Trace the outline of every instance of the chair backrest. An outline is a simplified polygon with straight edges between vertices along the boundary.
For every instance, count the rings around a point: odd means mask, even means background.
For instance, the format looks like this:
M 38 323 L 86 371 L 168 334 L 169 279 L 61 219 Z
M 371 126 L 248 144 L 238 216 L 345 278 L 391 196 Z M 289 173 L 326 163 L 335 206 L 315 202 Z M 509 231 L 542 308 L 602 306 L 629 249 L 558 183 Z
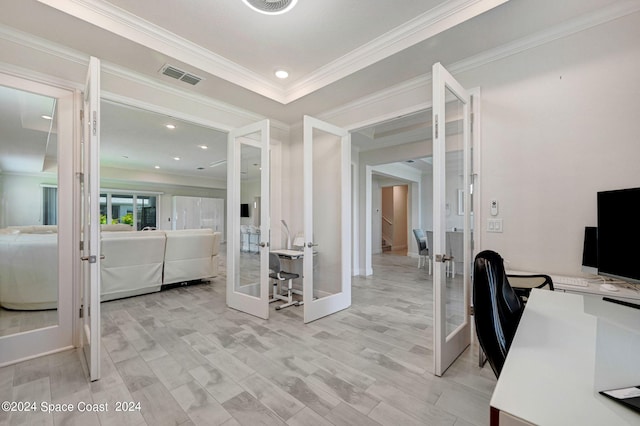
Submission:
M 413 231 L 417 244 L 418 252 L 420 252 L 428 248 L 427 245 L 426 237 L 424 231 L 421 229 L 413 229 Z
M 281 271 L 280 260 L 279 256 L 275 253 L 270 252 L 269 255 L 269 269 L 273 271 L 273 272 L 277 274 Z
M 464 243 L 463 239 L 464 235 L 463 232 L 455 231 L 454 232 L 448 231 L 446 234 L 446 250 L 449 255 L 453 257 L 455 262 L 462 262 L 464 254 Z
M 511 287 L 506 276 L 502 257 L 494 251 L 486 250 L 477 255 L 474 262 L 473 291 L 474 318 L 478 340 L 496 376 L 499 377 L 523 311 L 524 305 Z
M 434 253 L 432 248 L 433 246 L 433 231 L 425 231 L 427 243 L 427 247 L 431 250 L 432 250 L 431 254 L 433 255 L 433 253 Z

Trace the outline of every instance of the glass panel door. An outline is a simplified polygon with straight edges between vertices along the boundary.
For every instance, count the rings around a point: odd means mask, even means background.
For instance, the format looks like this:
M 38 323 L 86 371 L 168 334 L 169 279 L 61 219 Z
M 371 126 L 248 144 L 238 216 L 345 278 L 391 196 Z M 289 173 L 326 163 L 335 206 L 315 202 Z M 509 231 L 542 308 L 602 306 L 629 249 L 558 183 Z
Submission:
M 73 92 L 25 80 L 0 73 L 0 203 L 0 366 L 49 352 L 73 346 L 73 267 L 74 263 L 73 224 L 73 182 L 74 176 L 73 113 Z
M 304 322 L 306 323 L 349 307 L 351 303 L 351 176 L 350 166 L 351 160 L 350 136 L 347 131 L 311 117 L 304 116 L 304 220 L 305 238 L 303 276 Z
M 434 213 L 434 251 L 435 255 L 434 270 L 434 350 L 435 374 L 441 376 L 459 355 L 469 346 L 471 329 L 469 308 L 470 302 L 470 210 L 469 206 L 470 170 L 470 97 L 466 90 L 438 63 L 433 66 L 433 91 Z
M 83 132 L 82 156 L 83 166 L 81 220 L 83 254 L 81 258 L 83 265 L 82 277 L 83 281 L 82 306 L 82 345 L 92 381 L 100 379 L 100 270 L 101 260 L 100 233 L 101 211 L 100 172 L 100 60 L 91 56 L 84 94 L 84 105 L 81 124 Z
M 228 158 L 227 162 L 228 186 L 227 287 L 227 306 L 267 320 L 269 312 L 269 231 L 269 121 L 265 120 L 248 126 L 230 131 L 228 139 Z M 255 197 L 260 197 L 261 209 L 248 209 L 249 205 L 253 206 Z

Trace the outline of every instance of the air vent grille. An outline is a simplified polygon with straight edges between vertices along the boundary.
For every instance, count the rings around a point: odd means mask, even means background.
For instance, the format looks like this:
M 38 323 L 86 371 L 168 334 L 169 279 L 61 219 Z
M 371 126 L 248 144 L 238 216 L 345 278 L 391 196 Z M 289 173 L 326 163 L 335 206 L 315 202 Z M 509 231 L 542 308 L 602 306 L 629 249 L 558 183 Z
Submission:
M 161 68 L 160 73 L 167 76 L 174 78 L 189 84 L 193 85 L 197 84 L 204 79 L 200 77 L 182 70 L 176 67 L 166 64 Z

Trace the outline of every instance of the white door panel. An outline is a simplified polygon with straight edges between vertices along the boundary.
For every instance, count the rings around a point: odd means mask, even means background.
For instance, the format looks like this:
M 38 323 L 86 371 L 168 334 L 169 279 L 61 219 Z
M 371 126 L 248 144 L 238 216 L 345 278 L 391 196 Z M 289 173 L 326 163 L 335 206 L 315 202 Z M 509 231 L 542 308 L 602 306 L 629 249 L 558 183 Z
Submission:
M 228 137 L 228 158 L 227 162 L 228 184 L 228 201 L 227 268 L 227 306 L 267 320 L 269 313 L 269 237 L 270 233 L 269 200 L 269 121 L 265 120 L 242 128 L 232 130 Z M 241 204 L 251 204 L 255 202 L 256 197 L 260 197 L 260 209 L 248 209 L 257 212 L 258 216 L 241 217 Z M 246 244 L 243 244 L 242 238 L 247 238 Z
M 351 179 L 350 136 L 348 131 L 305 115 L 304 120 L 304 221 L 305 239 L 303 277 L 304 322 L 309 322 L 351 306 Z
M 100 60 L 91 56 L 84 94 L 84 105 L 82 118 L 83 138 L 83 172 L 82 191 L 83 195 L 82 212 L 83 253 L 82 258 L 83 262 L 82 335 L 83 350 L 89 368 L 91 381 L 98 380 L 100 376 L 100 293 L 101 289 L 100 276 L 101 255 L 100 238 Z
M 0 170 L 6 172 L 17 166 L 30 168 L 35 145 L 40 147 L 52 127 L 56 131 L 49 134 L 52 150 L 47 151 L 47 161 L 56 162 L 57 173 L 42 172 L 43 156 L 35 163 L 32 171 L 35 182 L 48 181 L 49 185 L 29 185 L 9 180 L 9 173 L 0 177 L 0 197 L 2 204 L 0 211 L 0 228 L 23 225 L 27 227 L 45 225 L 49 228 L 43 232 L 0 232 L 0 302 L 6 310 L 0 319 L 0 367 L 40 355 L 73 347 L 73 286 L 74 257 L 79 252 L 73 241 L 73 229 L 74 143 L 75 98 L 73 91 L 59 88 L 0 73 L 0 106 L 5 113 L 0 124 L 0 132 L 6 140 L 0 151 Z M 46 120 L 40 117 L 44 112 L 52 119 Z
M 434 172 L 433 202 L 434 236 L 433 240 L 434 264 L 434 372 L 440 377 L 452 363 L 470 345 L 471 329 L 469 306 L 470 306 L 470 247 L 471 229 L 469 201 L 470 175 L 470 94 L 438 63 L 433 66 L 433 132 Z M 448 224 L 448 218 L 459 213 L 463 216 L 463 230 L 453 229 Z M 451 167 L 458 173 L 446 173 Z

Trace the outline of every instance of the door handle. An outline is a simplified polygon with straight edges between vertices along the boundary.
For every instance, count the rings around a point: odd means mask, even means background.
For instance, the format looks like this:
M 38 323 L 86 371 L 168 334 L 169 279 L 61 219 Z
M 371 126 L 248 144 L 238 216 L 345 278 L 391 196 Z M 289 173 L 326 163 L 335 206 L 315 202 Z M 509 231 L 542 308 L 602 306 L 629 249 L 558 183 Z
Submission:
M 453 257 L 451 256 L 439 254 L 435 256 L 435 261 L 438 262 L 445 262 L 453 260 Z
M 95 255 L 92 255 L 88 256 L 81 256 L 80 260 L 81 259 L 83 261 L 87 261 L 90 263 L 96 263 L 96 257 Z M 102 255 L 100 256 L 100 260 L 104 260 L 106 256 Z
M 317 247 L 318 245 L 319 244 L 315 244 L 311 242 L 308 242 L 307 245 L 307 247 L 311 248 L 312 247 Z
M 268 247 L 269 247 L 269 243 L 267 242 L 268 243 L 262 242 L 261 242 L 260 241 L 259 246 L 263 248 Z

